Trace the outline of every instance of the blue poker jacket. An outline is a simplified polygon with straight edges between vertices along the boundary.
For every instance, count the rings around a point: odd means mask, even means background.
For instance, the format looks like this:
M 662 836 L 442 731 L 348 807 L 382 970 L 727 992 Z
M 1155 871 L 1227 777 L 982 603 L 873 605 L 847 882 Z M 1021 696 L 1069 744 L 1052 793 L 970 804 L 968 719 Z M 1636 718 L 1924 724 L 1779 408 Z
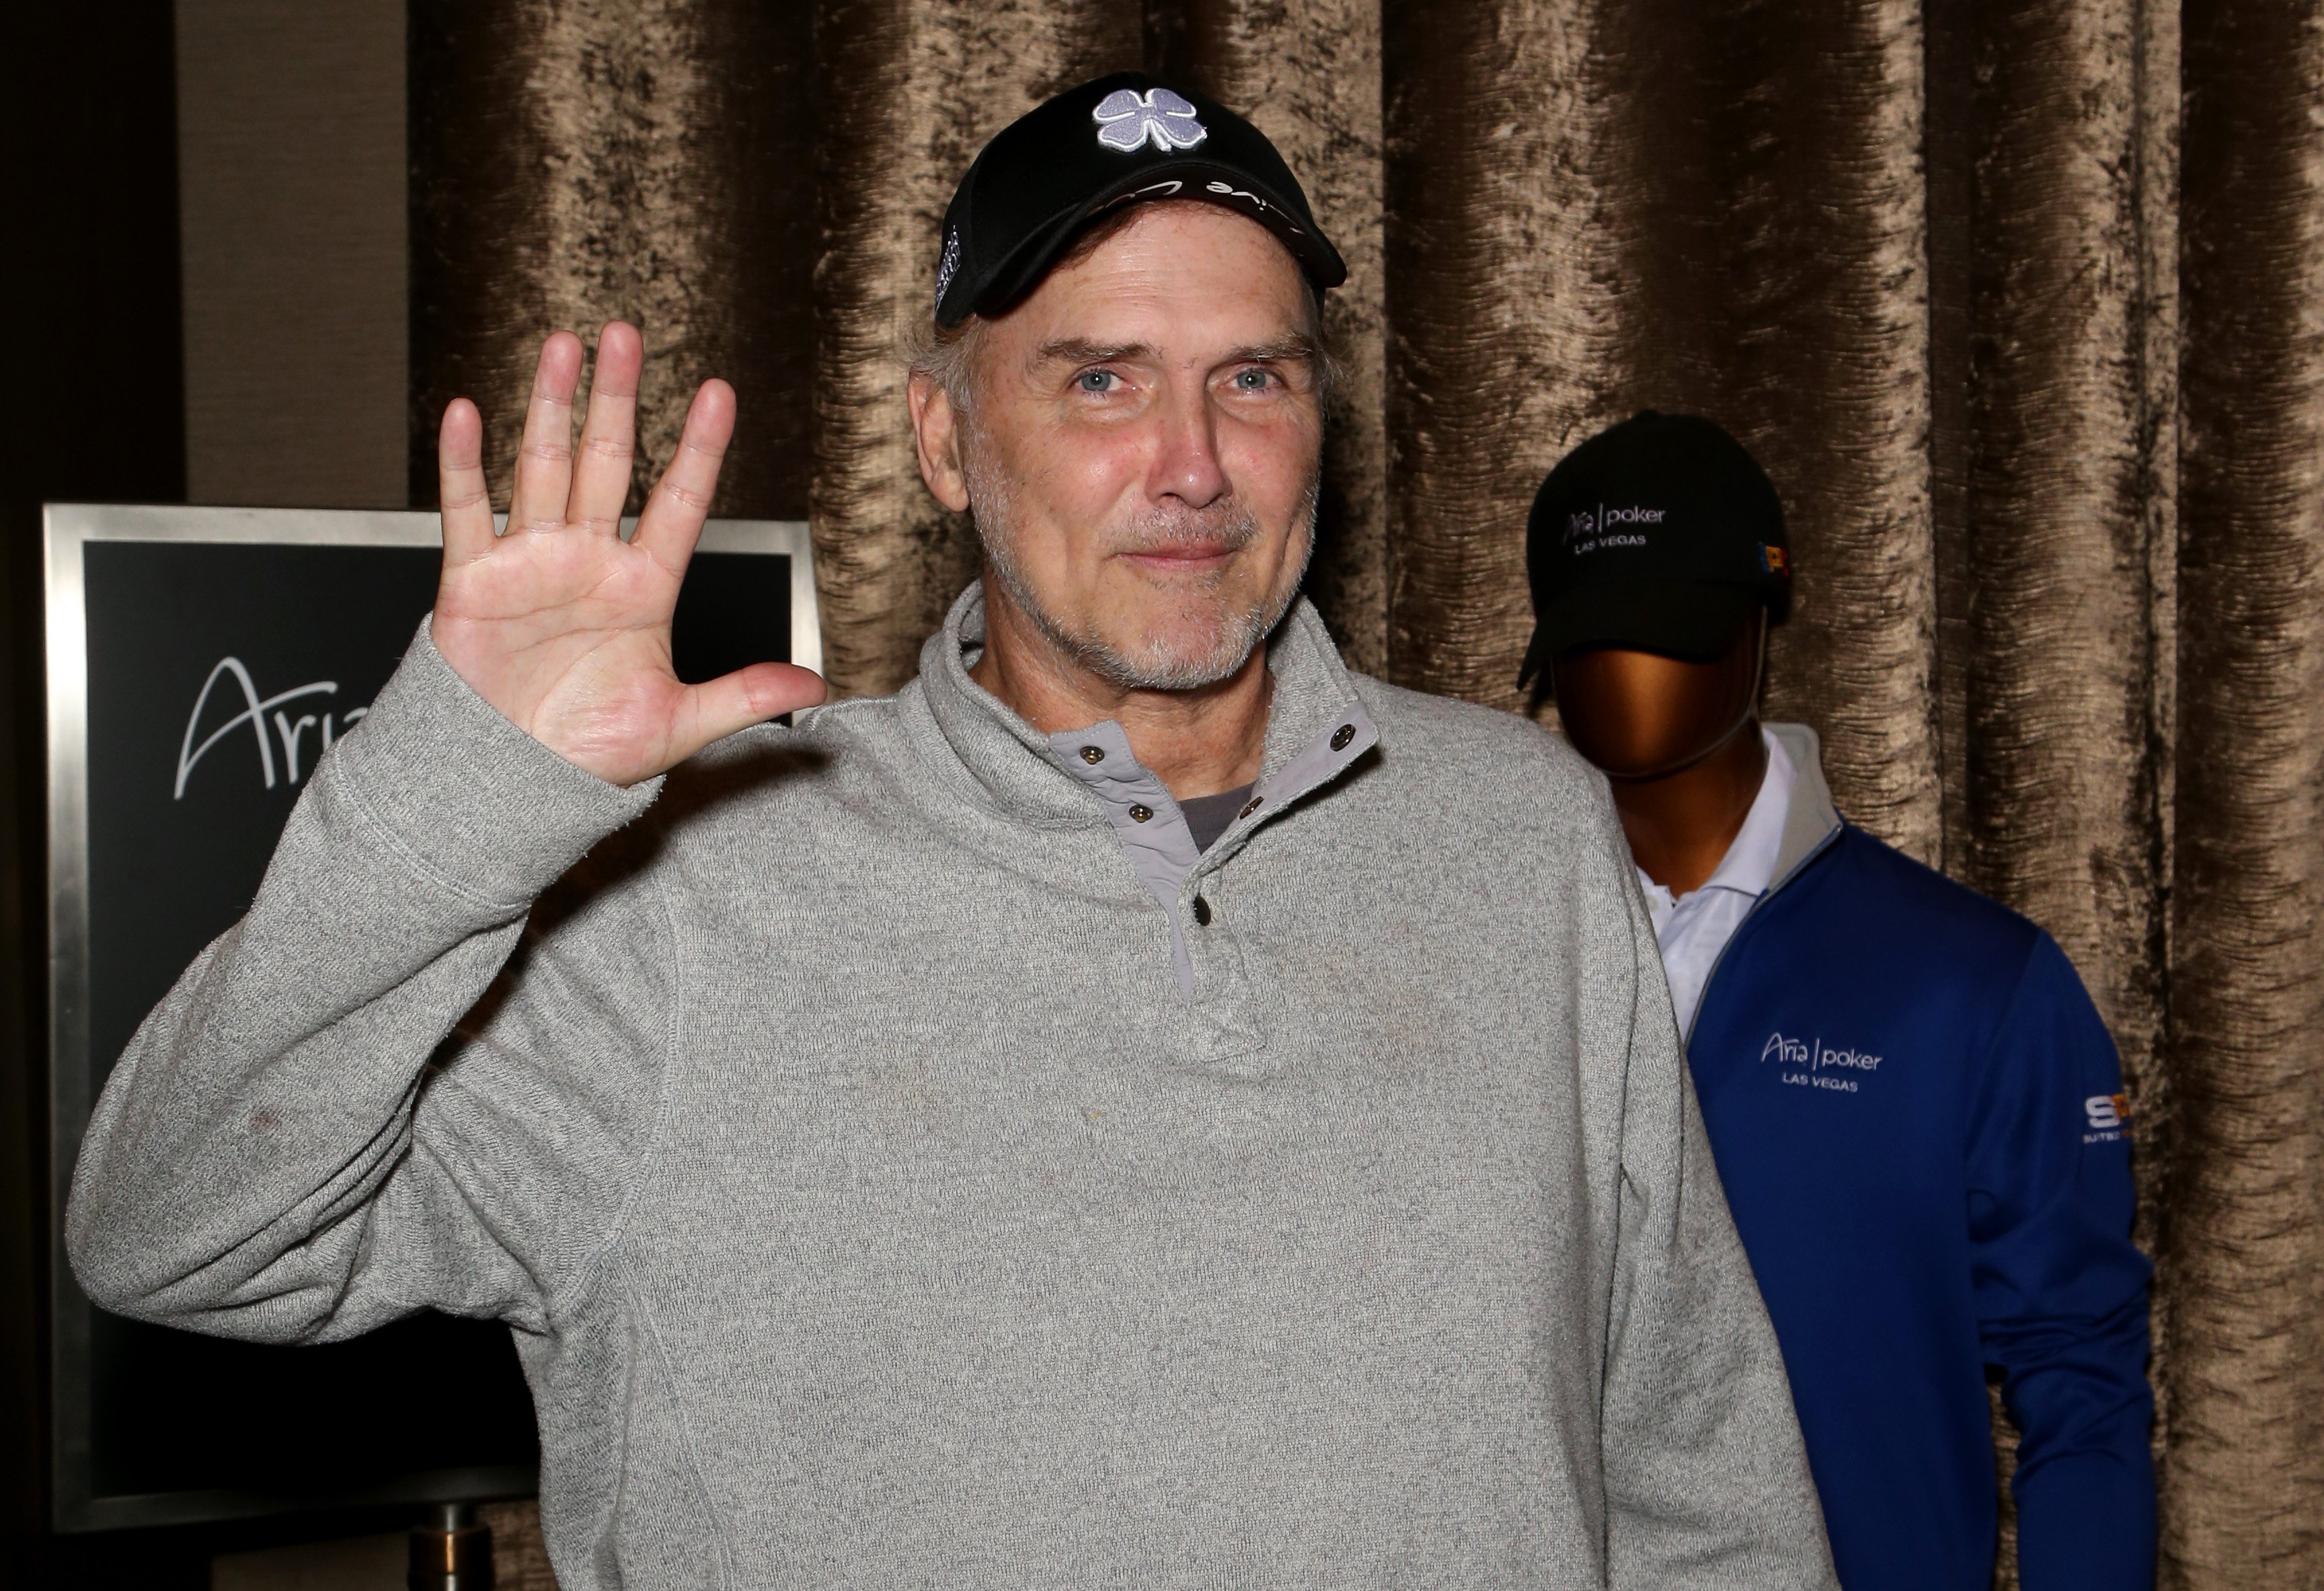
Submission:
M 1991 1583 L 1997 1511 L 1987 1382 L 1995 1374 L 2021 1438 L 2015 1479 L 2022 1582 L 2027 1591 L 2122 1591 L 2153 1586 L 2155 1526 L 2147 1381 L 2149 1265 L 2130 1240 L 2134 1197 L 2117 1053 L 2071 965 L 2050 937 L 2024 919 L 1843 823 L 1831 805 L 1812 731 L 1772 724 L 1799 770 L 1773 887 L 1742 923 L 1713 970 L 1687 1044 L 1723 1185 L 1780 1341 L 1842 1583 L 1852 1591 L 1986 1591 Z

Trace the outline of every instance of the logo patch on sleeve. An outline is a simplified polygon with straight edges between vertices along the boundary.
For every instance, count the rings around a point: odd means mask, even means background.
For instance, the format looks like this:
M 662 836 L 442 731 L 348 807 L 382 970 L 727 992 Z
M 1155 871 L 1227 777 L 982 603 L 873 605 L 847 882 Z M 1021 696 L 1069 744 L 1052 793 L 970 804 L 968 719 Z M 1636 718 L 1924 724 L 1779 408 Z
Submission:
M 2089 1144 L 2118 1141 L 2130 1125 L 2131 1108 L 2126 1094 L 2119 1092 L 2108 1095 L 2089 1097 L 2083 1101 L 2089 1130 L 2084 1134 L 2083 1142 Z

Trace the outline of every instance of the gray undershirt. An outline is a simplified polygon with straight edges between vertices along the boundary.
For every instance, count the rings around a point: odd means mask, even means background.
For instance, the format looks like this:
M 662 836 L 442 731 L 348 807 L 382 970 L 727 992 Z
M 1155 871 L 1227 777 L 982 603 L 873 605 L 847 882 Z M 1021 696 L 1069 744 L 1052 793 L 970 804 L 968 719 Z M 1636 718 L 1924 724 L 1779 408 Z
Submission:
M 1178 805 L 1198 851 L 1206 851 L 1240 813 L 1255 787 L 1255 782 L 1207 796 L 1180 799 Z

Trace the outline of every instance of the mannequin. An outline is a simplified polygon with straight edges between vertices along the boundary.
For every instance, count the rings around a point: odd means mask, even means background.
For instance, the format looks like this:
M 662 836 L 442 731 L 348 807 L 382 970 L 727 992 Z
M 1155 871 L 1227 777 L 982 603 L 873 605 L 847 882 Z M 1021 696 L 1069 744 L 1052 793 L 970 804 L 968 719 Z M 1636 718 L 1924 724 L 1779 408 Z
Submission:
M 1755 608 L 1725 651 L 1708 662 L 1692 662 L 1640 650 L 1609 647 L 1573 651 L 1551 662 L 1550 684 L 1570 742 L 1609 777 L 1618 816 L 1638 867 L 1675 896 L 1690 895 L 1710 878 L 1738 832 L 1760 787 L 1768 759 L 1755 706 L 1766 654 L 1766 611 Z
M 2130 1240 L 2129 1107 L 2111 1039 L 2067 958 L 2039 929 L 1844 822 L 1833 803 L 1812 728 L 1758 721 L 1767 630 L 1791 609 L 1792 561 L 1780 493 L 1740 442 L 1708 419 L 1646 412 L 1583 441 L 1544 481 L 1527 520 L 1527 566 L 1537 624 L 1517 683 L 1545 675 L 1572 748 L 1602 772 L 1640 881 L 1642 959 L 1657 954 L 1721 1185 L 1780 1344 L 1840 1581 L 1853 1591 L 1983 1591 L 1993 1583 L 1995 1529 L 1987 1384 L 1994 1373 L 2023 1438 L 2016 1476 L 2019 1582 L 2029 1591 L 2153 1591 L 2154 1535 L 2144 1261 Z

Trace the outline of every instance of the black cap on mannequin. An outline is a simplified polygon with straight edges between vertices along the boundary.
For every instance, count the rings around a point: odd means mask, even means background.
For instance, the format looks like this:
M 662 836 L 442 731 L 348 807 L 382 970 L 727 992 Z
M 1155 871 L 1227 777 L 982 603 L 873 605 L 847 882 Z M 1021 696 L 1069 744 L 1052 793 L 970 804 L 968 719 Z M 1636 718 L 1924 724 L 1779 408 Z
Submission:
M 1775 489 L 1738 442 L 1710 420 L 1647 413 L 1589 439 L 1557 466 L 1537 496 L 1528 548 L 1540 623 L 1527 667 L 1542 667 L 1572 744 L 1609 777 L 1635 859 L 1648 876 L 1680 895 L 1700 887 L 1716 869 L 1757 799 L 1767 759 L 1756 713 L 1768 624 L 1788 606 L 1791 569 Z M 1615 530 L 1582 529 L 1585 514 L 1592 525 L 1623 517 Z

